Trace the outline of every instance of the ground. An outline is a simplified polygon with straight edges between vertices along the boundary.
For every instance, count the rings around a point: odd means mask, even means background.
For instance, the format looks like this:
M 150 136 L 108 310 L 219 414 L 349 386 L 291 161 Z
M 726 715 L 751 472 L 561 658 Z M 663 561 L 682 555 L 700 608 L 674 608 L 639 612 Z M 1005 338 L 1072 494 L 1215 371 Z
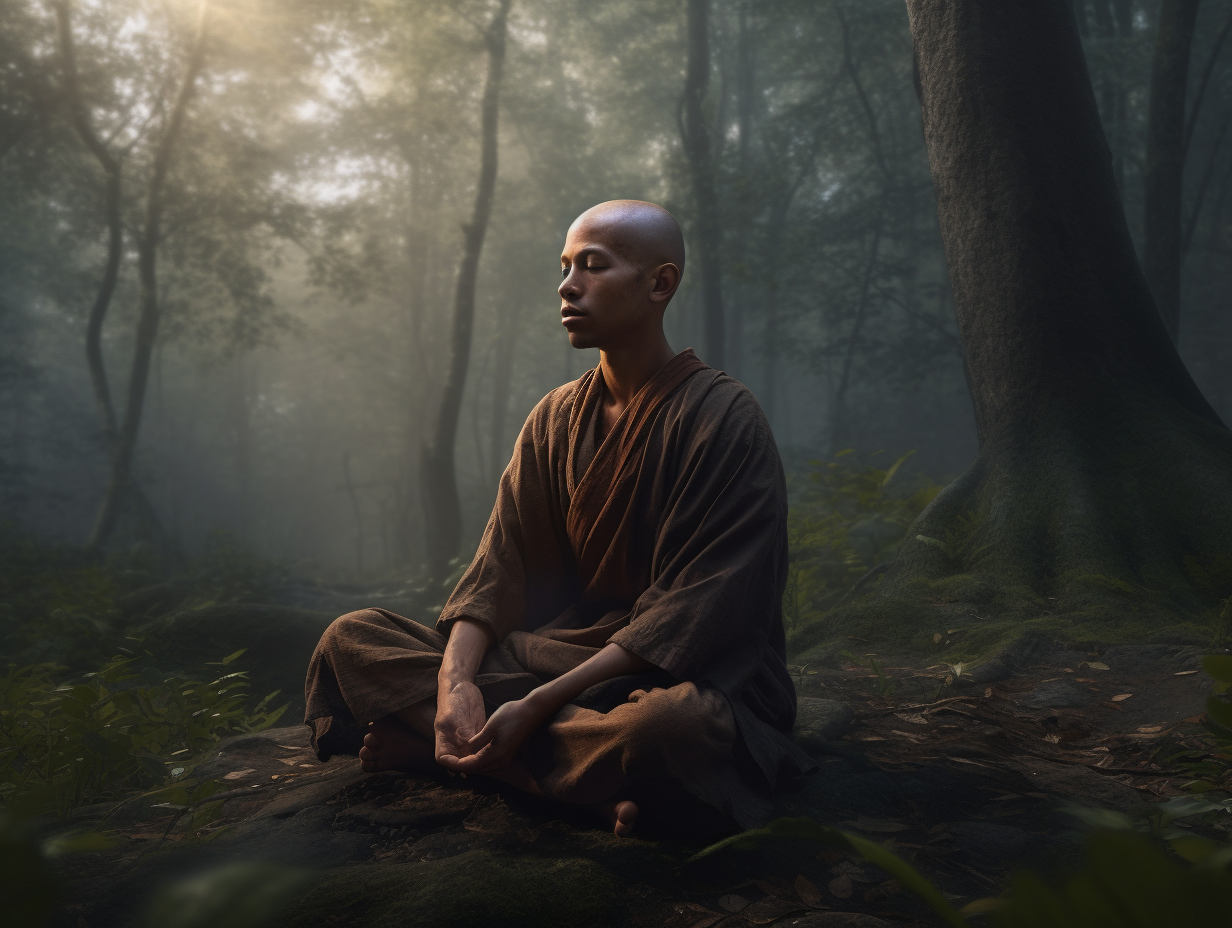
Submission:
M 195 773 L 228 784 L 219 818 L 187 834 L 188 812 L 142 805 L 80 810 L 83 826 L 109 812 L 108 825 L 122 836 L 112 849 L 62 859 L 67 894 L 57 924 L 78 928 L 132 925 L 156 888 L 231 861 L 260 861 L 307 871 L 274 923 L 290 926 L 597 926 L 857 928 L 935 923 L 925 909 L 885 874 L 839 851 L 801 842 L 779 841 L 689 861 L 702 841 L 651 829 L 634 839 L 615 839 L 584 814 L 569 815 L 480 779 L 361 773 L 354 758 L 320 764 L 308 751 L 305 727 L 293 726 L 224 741 Z M 1198 720 L 1209 682 L 1198 668 L 1201 649 L 1162 645 L 1120 646 L 1078 652 L 1037 640 L 1025 643 L 942 687 L 950 667 L 923 667 L 920 657 L 854 654 L 839 668 L 795 667 L 802 703 L 797 739 L 818 761 L 819 771 L 788 785 L 780 799 L 781 815 L 806 815 L 877 840 L 906 858 L 959 903 L 1001 892 L 1015 867 L 1053 870 L 1076 864 L 1081 854 L 1080 825 L 1063 810 L 1068 803 L 1124 810 L 1175 794 L 1187 778 L 1158 761 Z

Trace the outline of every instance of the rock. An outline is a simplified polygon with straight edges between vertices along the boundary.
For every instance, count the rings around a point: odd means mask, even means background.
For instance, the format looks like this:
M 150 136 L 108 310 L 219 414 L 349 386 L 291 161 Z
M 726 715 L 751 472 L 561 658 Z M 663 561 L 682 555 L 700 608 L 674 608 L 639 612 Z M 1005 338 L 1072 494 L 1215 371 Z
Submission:
M 254 773 L 253 782 L 257 779 L 266 780 L 273 774 L 286 774 L 292 770 L 319 769 L 324 766 L 315 760 L 309 747 L 307 727 L 301 725 L 244 734 L 223 739 L 211 750 L 210 754 L 193 768 L 192 775 L 197 778 L 214 779 L 225 777 L 229 773 L 249 769 Z
M 1044 709 L 1077 709 L 1090 705 L 1093 700 L 1091 694 L 1065 678 L 1042 683 L 1028 693 L 1017 698 L 1016 702 L 1022 707 Z
M 160 617 L 131 631 L 155 657 L 160 666 L 176 667 L 192 674 L 209 674 L 223 669 L 202 666 L 207 662 L 217 661 L 242 647 L 247 651 L 229 670 L 247 670 L 253 695 L 262 696 L 276 689 L 296 707 L 301 708 L 305 672 L 316 644 L 335 615 L 269 604 L 230 604 L 201 606 Z
M 850 705 L 840 701 L 811 697 L 799 697 L 794 734 L 797 742 L 805 751 L 816 751 L 823 747 L 826 742 L 838 739 L 849 727 L 854 717 L 854 712 Z
M 785 928 L 893 928 L 894 923 L 869 915 L 851 912 L 826 912 L 803 915 L 797 918 L 789 918 L 777 923 Z
M 298 867 L 330 868 L 367 860 L 372 856 L 373 837 L 369 834 L 342 831 L 334 828 L 335 809 L 323 806 L 307 808 L 288 818 L 265 818 L 241 822 L 214 839 L 215 850 L 226 849 L 239 858 Z
M 948 830 L 961 850 L 965 852 L 971 859 L 999 866 L 1006 865 L 1023 856 L 1033 840 L 1029 833 L 1020 828 L 991 822 L 958 822 L 949 824 Z
M 345 913 L 345 924 L 379 928 L 474 928 L 575 928 L 579 926 L 605 926 L 623 923 L 617 880 L 611 871 L 584 856 L 559 857 L 529 851 L 518 855 L 502 855 L 486 850 L 473 850 L 443 859 L 396 864 L 375 864 L 347 867 L 325 875 L 274 924 L 288 928 L 325 923 L 323 913 Z
M 1057 647 L 1046 639 L 1031 637 L 1012 642 L 1000 651 L 955 681 L 957 686 L 982 686 L 1009 678 L 1020 667 L 1031 664 L 1047 662 L 1049 656 L 1057 651 Z
M 469 790 L 430 785 L 425 788 L 416 788 L 391 803 L 379 805 L 375 802 L 368 802 L 349 808 L 340 816 L 340 820 L 346 822 L 366 823 L 374 826 L 394 828 L 411 827 L 418 829 L 429 829 L 462 822 L 476 802 L 477 796 Z

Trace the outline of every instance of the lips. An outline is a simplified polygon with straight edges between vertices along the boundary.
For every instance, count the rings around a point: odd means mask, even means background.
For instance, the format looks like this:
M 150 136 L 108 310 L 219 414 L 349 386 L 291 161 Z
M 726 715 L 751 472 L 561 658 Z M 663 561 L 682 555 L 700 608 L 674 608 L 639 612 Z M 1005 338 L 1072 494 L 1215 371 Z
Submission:
M 582 318 L 584 314 L 578 308 L 568 305 L 566 305 L 561 308 L 562 323 L 566 323 L 572 320 Z

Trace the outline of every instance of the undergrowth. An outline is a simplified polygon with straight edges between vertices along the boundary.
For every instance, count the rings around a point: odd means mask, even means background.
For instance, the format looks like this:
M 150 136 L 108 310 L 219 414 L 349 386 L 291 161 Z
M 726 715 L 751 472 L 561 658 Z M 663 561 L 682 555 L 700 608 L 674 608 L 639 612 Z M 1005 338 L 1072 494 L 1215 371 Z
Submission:
M 894 480 L 911 453 L 900 457 L 884 470 L 873 465 L 858 463 L 847 449 L 828 462 L 811 461 L 803 489 L 795 495 L 788 517 L 789 555 L 788 580 L 784 598 L 784 621 L 789 634 L 823 621 L 827 611 L 858 588 L 868 587 L 874 579 L 868 573 L 890 562 L 914 520 L 942 488 L 923 476 L 910 481 Z
M 0 676 L 0 802 L 27 815 L 52 812 L 64 818 L 76 807 L 121 799 L 136 793 L 170 786 L 190 772 L 192 762 L 208 747 L 225 735 L 262 730 L 277 722 L 287 707 L 270 707 L 278 692 L 267 695 L 251 708 L 245 671 L 230 671 L 198 681 L 181 672 L 163 673 L 150 666 L 136 672 L 133 657 L 115 657 L 93 672 L 66 678 L 63 667 L 47 664 L 8 667 Z M 224 671 L 244 653 L 240 650 L 212 666 Z

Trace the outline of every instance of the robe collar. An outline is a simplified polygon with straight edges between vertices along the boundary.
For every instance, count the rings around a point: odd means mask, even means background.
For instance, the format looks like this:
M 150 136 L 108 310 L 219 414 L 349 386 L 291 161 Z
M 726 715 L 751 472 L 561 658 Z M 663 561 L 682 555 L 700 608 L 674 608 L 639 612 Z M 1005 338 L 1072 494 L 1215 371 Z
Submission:
M 571 483 L 566 528 L 577 563 L 583 591 L 594 594 L 600 585 L 610 592 L 636 593 L 637 579 L 627 576 L 633 538 L 628 537 L 634 523 L 630 509 L 633 502 L 641 460 L 656 413 L 684 382 L 707 367 L 690 348 L 674 356 L 634 396 L 596 450 L 584 474 L 575 476 L 575 457 L 585 429 L 594 427 L 594 416 L 599 415 L 605 386 L 598 367 L 584 374 L 570 418 L 567 480 Z

